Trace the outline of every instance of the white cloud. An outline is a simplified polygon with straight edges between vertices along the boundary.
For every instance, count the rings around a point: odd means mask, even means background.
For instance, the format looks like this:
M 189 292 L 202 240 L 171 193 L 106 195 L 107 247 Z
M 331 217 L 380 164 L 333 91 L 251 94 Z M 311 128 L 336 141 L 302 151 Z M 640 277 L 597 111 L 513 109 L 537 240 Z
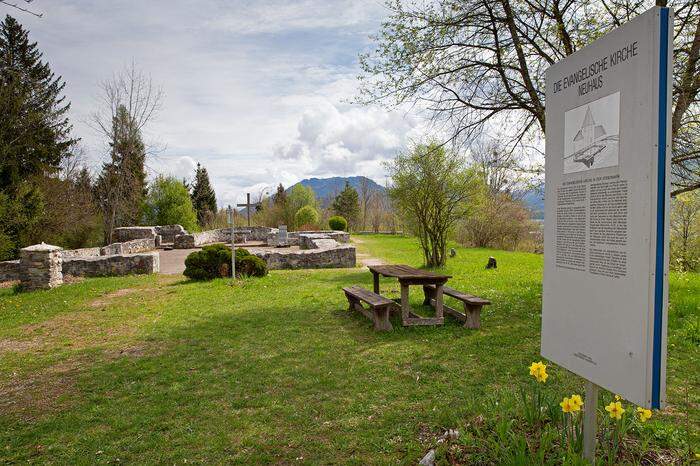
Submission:
M 243 201 L 246 193 L 274 187 L 280 182 L 287 186 L 311 175 L 324 176 L 364 174 L 383 181 L 381 162 L 401 148 L 412 134 L 419 132 L 419 124 L 401 114 L 343 103 L 356 93 L 357 55 L 369 46 L 368 34 L 377 31 L 386 11 L 379 0 L 226 1 L 169 2 L 165 0 L 102 2 L 87 0 L 63 0 L 59 2 L 36 2 L 45 14 L 43 20 L 10 12 L 29 28 L 31 40 L 36 40 L 53 70 L 66 80 L 66 97 L 72 102 L 71 115 L 77 137 L 81 137 L 95 169 L 106 156 L 105 144 L 84 122 L 96 108 L 97 84 L 133 60 L 166 92 L 163 111 L 148 129 L 144 138 L 162 143 L 166 148 L 150 161 L 151 176 L 161 173 L 192 179 L 197 161 L 208 169 L 220 205 Z

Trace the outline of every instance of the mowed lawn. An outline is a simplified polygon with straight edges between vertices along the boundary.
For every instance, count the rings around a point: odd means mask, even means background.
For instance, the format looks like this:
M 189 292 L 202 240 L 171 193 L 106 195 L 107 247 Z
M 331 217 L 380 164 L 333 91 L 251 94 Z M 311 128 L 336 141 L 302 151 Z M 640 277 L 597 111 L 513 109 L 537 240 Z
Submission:
M 16 293 L 11 289 L 0 289 L 0 461 L 66 464 L 149 463 L 415 464 L 447 428 L 458 428 L 466 451 L 473 447 L 472 462 L 488 462 L 474 426 L 487 425 L 493 417 L 518 418 L 517 387 L 529 382 L 527 366 L 539 358 L 542 255 L 459 248 L 449 263 L 450 286 L 491 299 L 495 303 L 482 313 L 482 330 L 465 330 L 450 318 L 444 327 L 403 328 L 396 324 L 392 333 L 375 333 L 363 315 L 348 312 L 341 286 L 360 283 L 371 289 L 371 275 L 364 269 L 277 271 L 262 279 L 251 279 L 231 287 L 229 279 L 195 284 L 180 277 L 156 276 L 92 279 L 44 292 Z M 696 274 L 672 274 L 670 299 L 668 381 L 669 410 L 649 421 L 658 447 L 698 451 L 700 384 L 700 277 Z M 421 265 L 421 257 L 413 238 L 360 236 L 359 251 L 385 261 Z M 582 390 L 582 381 L 563 370 L 552 368 L 548 386 L 563 395 Z M 381 292 L 398 296 L 398 283 L 383 279 Z M 497 271 L 483 268 L 490 254 L 498 259 Z M 417 288 L 411 295 L 417 307 L 423 299 Z

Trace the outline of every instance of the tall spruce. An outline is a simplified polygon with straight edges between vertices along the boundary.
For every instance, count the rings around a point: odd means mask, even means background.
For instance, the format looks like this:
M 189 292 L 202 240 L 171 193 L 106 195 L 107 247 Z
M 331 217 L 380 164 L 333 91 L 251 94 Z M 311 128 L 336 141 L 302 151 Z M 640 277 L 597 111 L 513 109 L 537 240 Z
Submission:
M 55 75 L 47 62 L 42 61 L 43 55 L 35 42 L 30 42 L 28 32 L 12 17 L 8 15 L 0 25 L 0 107 L 1 111 L 0 126 L 0 196 L 3 200 L 3 220 L 0 224 L 0 259 L 16 256 L 19 247 L 25 246 L 31 231 L 39 222 L 43 213 L 43 203 L 41 193 L 34 181 L 37 176 L 55 173 L 63 159 L 70 156 L 70 149 L 78 141 L 70 136 L 72 128 L 67 116 L 70 104 L 62 94 L 65 84 L 60 76 Z
M 96 182 L 95 191 L 96 197 L 103 214 L 105 241 L 111 242 L 114 228 L 138 224 L 143 213 L 144 199 L 147 193 L 145 166 L 146 153 L 140 130 L 134 119 L 128 112 L 125 106 L 119 105 L 112 122 L 112 131 L 110 145 L 110 161 L 104 164 L 102 171 Z
M 192 203 L 197 215 L 197 222 L 202 228 L 214 218 L 217 211 L 216 196 L 210 182 L 207 170 L 198 163 L 196 168 L 195 179 L 191 195 Z
M 358 192 L 346 181 L 344 189 L 337 195 L 333 201 L 332 206 L 333 211 L 338 215 L 342 216 L 347 220 L 350 227 L 356 227 L 360 209 Z

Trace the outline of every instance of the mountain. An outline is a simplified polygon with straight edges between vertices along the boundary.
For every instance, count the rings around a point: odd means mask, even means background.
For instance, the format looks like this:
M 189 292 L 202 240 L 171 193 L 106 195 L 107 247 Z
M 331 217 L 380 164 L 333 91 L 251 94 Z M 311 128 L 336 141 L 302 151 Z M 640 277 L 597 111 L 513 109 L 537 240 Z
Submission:
M 524 193 L 521 199 L 526 206 L 532 211 L 532 219 L 544 219 L 544 185 L 543 183 L 538 186 L 532 188 Z
M 345 186 L 346 181 L 360 193 L 360 187 L 363 180 L 369 186 L 370 190 L 383 192 L 385 188 L 367 177 L 361 176 L 354 176 L 350 177 L 313 178 L 304 179 L 297 183 L 307 187 L 311 187 L 314 191 L 318 199 L 324 204 L 330 202 Z M 295 184 L 287 189 L 288 193 L 297 184 Z

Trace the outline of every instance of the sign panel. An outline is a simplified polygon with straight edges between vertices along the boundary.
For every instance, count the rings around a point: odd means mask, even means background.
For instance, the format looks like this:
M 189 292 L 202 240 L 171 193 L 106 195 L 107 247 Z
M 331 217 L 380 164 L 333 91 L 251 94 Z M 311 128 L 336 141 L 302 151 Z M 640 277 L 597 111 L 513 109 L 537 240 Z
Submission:
M 672 16 L 668 8 L 655 7 L 548 69 L 546 76 L 546 124 L 545 251 L 541 355 L 573 372 L 641 406 L 659 408 L 665 403 L 665 382 L 668 256 L 668 235 L 672 45 Z

